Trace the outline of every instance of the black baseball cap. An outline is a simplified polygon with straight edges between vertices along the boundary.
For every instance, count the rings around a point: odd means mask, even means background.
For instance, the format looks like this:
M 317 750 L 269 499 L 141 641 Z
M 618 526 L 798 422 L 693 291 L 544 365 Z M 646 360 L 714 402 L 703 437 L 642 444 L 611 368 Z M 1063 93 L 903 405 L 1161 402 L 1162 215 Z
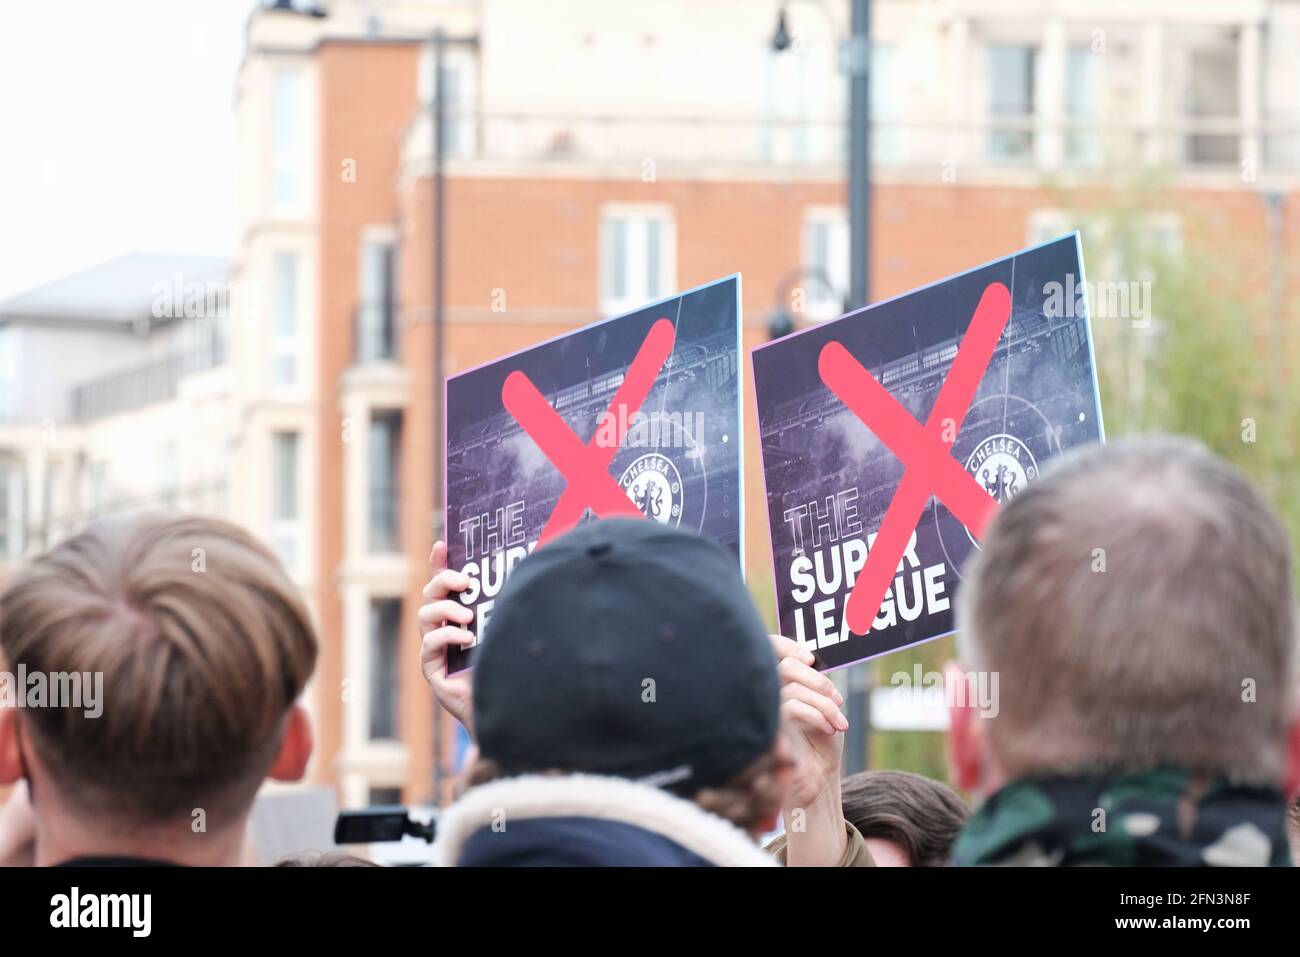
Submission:
M 721 546 L 698 535 L 643 519 L 592 520 L 539 548 L 516 567 L 499 594 L 478 653 L 473 678 L 475 722 L 480 753 L 513 774 L 552 769 L 638 779 L 686 795 L 728 779 L 774 747 L 778 727 L 779 689 L 775 657 L 764 625 L 741 578 L 736 557 Z

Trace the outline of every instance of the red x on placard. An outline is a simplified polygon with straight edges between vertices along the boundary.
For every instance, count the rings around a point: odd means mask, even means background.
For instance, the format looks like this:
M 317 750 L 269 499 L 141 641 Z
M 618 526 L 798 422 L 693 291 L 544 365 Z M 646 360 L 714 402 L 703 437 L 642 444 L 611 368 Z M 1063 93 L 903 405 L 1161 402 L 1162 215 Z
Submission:
M 609 466 L 623 441 L 629 421 L 644 402 L 675 344 L 675 330 L 671 321 L 663 317 L 653 325 L 629 367 L 607 411 L 616 425 L 612 442 L 598 443 L 603 431 L 599 426 L 589 445 L 583 443 L 525 374 L 516 370 L 507 377 L 502 388 L 502 404 L 569 483 L 539 535 L 538 546 L 575 525 L 588 507 L 602 517 L 617 515 L 642 517 L 642 513 L 609 474 Z
M 996 510 L 998 504 L 949 453 L 1010 315 L 1010 293 L 1004 284 L 987 285 L 924 427 L 837 341 L 826 343 L 819 356 L 819 372 L 824 383 L 905 464 L 905 471 L 844 609 L 848 628 L 857 635 L 868 633 L 931 494 L 936 496 L 978 539 Z

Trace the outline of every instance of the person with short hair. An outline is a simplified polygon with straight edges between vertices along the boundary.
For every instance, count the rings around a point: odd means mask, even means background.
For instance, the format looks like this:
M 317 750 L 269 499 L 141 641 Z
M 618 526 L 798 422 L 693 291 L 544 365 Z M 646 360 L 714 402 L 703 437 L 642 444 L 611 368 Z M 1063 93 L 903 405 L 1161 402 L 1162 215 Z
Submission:
M 940 782 L 909 771 L 860 771 L 840 780 L 840 807 L 845 820 L 860 834 L 878 867 L 947 867 L 952 854 L 953 844 L 970 814 L 970 809 L 955 790 Z M 788 836 L 783 834 L 766 846 L 781 861 L 785 861 Z
M 963 830 L 954 851 L 957 864 L 1289 865 L 1283 795 L 1295 791 L 1300 755 L 1293 706 L 1296 625 L 1291 544 L 1276 514 L 1248 479 L 1195 441 L 1151 437 L 1073 451 L 998 511 L 967 568 L 958 600 L 958 650 L 965 668 L 999 675 L 1000 701 L 989 717 L 961 705 L 951 709 L 950 745 L 958 783 L 985 799 Z
M 689 866 L 755 866 L 773 863 L 755 843 L 794 799 L 801 738 L 780 733 L 780 716 L 796 711 L 830 727 L 839 709 L 814 673 L 818 691 L 783 689 L 772 645 L 741 578 L 735 557 L 715 542 L 647 520 L 613 519 L 587 522 L 532 553 L 516 567 L 496 598 L 491 622 L 477 655 L 472 677 L 446 674 L 446 648 L 473 640 L 464 627 L 474 614 L 451 596 L 465 586 L 463 574 L 445 568 L 445 546 L 435 546 L 426 606 L 421 609 L 422 666 L 437 696 L 475 735 L 479 756 L 469 773 L 469 787 L 438 819 L 435 863 L 462 866 L 582 865 Z M 833 835 L 815 825 L 798 850 L 811 864 L 870 864 L 863 839 L 840 821 Z M 809 780 L 809 800 L 825 785 L 815 774 Z
M 100 521 L 22 566 L 0 594 L 0 656 L 10 673 L 102 681 L 102 700 L 93 709 L 68 701 L 0 709 L 0 783 L 28 782 L 36 864 L 140 864 L 236 865 L 242 861 L 246 826 L 255 795 L 264 779 L 299 780 L 313 748 L 309 718 L 298 700 L 317 661 L 317 637 L 300 593 L 272 553 L 244 530 L 218 519 L 162 513 L 144 513 Z
M 958 794 L 945 784 L 919 774 L 895 770 L 863 771 L 847 777 L 842 782 L 842 802 L 846 819 L 862 834 L 878 865 L 886 866 L 939 867 L 947 865 L 957 836 L 971 812 Z
M 948 865 L 953 845 L 970 812 L 962 798 L 947 785 L 919 774 L 895 770 L 869 770 L 845 776 L 840 783 L 842 815 L 862 836 L 877 866 L 920 867 L 941 867 Z M 769 845 L 769 850 L 784 860 L 786 837 L 784 833 Z

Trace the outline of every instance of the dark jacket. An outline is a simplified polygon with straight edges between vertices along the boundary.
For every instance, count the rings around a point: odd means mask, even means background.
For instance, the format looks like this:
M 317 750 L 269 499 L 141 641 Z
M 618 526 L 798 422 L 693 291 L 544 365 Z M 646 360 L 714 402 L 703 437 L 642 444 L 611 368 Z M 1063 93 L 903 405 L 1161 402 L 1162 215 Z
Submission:
M 480 867 L 509 866 L 559 866 L 600 867 L 643 866 L 690 867 L 713 866 L 710 862 L 663 835 L 627 823 L 582 817 L 525 819 L 495 833 L 490 827 L 479 828 L 462 847 L 459 866 Z
M 1040 776 L 1014 780 L 990 797 L 966 824 L 953 850 L 956 865 L 1289 866 L 1291 862 L 1284 827 L 1285 803 L 1281 793 L 1273 788 L 1197 775 L 1169 768 L 1093 777 Z
M 741 829 L 693 803 L 650 786 L 623 779 L 584 775 L 558 776 L 527 776 L 501 779 L 470 789 L 438 819 L 434 863 L 444 866 L 769 866 L 775 863 Z

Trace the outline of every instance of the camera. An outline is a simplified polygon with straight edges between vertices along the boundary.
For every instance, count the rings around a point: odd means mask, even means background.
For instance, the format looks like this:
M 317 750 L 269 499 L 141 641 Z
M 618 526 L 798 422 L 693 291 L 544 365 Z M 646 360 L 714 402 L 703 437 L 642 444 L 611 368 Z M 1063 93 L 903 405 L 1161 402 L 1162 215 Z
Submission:
M 336 845 L 348 845 L 399 842 L 406 836 L 420 838 L 430 844 L 434 841 L 436 830 L 436 818 L 423 822 L 412 818 L 407 807 L 399 805 L 388 805 L 341 811 L 337 818 L 334 831 L 334 841 Z

